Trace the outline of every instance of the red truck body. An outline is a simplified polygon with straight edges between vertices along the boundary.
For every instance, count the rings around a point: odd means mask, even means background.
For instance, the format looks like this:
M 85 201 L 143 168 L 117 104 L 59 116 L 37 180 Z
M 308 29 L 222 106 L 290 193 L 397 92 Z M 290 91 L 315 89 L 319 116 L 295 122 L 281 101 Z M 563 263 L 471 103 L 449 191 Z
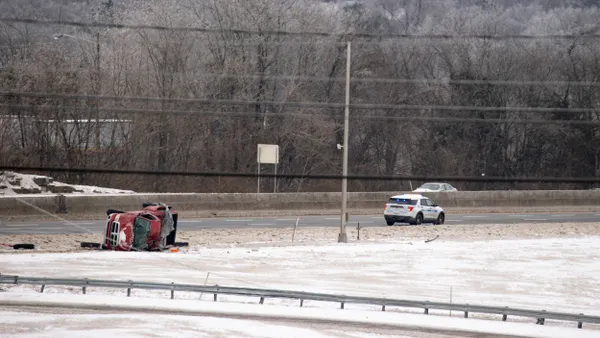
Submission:
M 124 251 L 158 251 L 175 244 L 175 240 L 178 214 L 176 210 L 171 207 L 161 203 L 144 203 L 142 210 L 132 211 L 122 211 L 111 209 L 107 210 L 107 223 L 105 232 L 105 236 L 102 247 L 107 250 Z M 173 230 L 165 234 L 165 231 L 161 236 L 161 230 L 165 227 L 167 222 L 171 222 Z

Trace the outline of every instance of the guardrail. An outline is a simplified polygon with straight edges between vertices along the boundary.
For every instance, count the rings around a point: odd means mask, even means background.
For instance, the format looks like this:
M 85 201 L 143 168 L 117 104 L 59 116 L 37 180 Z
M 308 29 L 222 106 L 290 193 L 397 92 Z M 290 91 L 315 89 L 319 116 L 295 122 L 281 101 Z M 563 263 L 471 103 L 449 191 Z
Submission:
M 47 285 L 72 286 L 83 288 L 81 293 L 85 294 L 88 287 L 116 288 L 127 289 L 127 297 L 131 296 L 131 289 L 161 290 L 170 291 L 171 300 L 175 298 L 175 291 L 184 292 L 212 293 L 215 302 L 219 294 L 254 297 L 260 297 L 259 303 L 263 305 L 265 298 L 295 299 L 300 301 L 301 308 L 306 300 L 341 303 L 341 309 L 344 309 L 345 304 L 380 305 L 383 312 L 388 306 L 424 309 L 424 314 L 429 314 L 429 310 L 446 310 L 463 312 L 466 319 L 470 313 L 498 314 L 502 316 L 502 321 L 506 321 L 508 316 L 536 318 L 536 324 L 543 325 L 546 319 L 574 322 L 578 322 L 578 328 L 582 328 L 584 323 L 600 324 L 600 316 L 592 316 L 581 314 L 574 314 L 513 308 L 451 303 L 380 298 L 339 295 L 320 293 L 266 289 L 199 285 L 187 284 L 143 282 L 88 279 L 77 279 L 26 277 L 10 275 L 0 275 L 0 284 L 19 284 L 40 285 L 42 294 Z

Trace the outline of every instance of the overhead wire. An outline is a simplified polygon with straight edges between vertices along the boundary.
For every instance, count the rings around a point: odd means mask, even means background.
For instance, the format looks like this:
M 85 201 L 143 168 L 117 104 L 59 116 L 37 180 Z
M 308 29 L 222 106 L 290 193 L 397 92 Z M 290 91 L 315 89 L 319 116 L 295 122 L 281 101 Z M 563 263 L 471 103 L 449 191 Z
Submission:
M 227 99 L 214 99 L 159 97 L 112 96 L 79 94 L 55 93 L 31 92 L 0 91 L 0 96 L 8 96 L 38 98 L 97 100 L 128 101 L 170 103 L 182 103 L 191 104 L 210 105 L 255 106 L 259 104 L 263 105 L 295 107 L 326 108 L 345 108 L 345 104 L 340 102 L 291 101 L 255 100 Z M 495 112 L 518 112 L 557 113 L 563 112 L 580 113 L 591 113 L 600 112 L 600 108 L 577 108 L 571 107 L 567 108 L 549 107 L 508 106 L 502 107 L 478 106 L 442 105 L 385 104 L 357 103 L 351 103 L 348 107 L 352 109 L 375 110 L 373 109 L 392 110 L 433 110 L 456 111 Z
M 248 111 L 217 111 L 195 110 L 183 110 L 128 108 L 85 107 L 53 105 L 39 105 L 0 104 L 0 108 L 10 109 L 31 110 L 65 110 L 88 111 L 90 110 L 114 114 L 155 114 L 180 115 L 200 117 L 244 117 L 261 116 L 266 115 L 272 117 L 288 117 L 312 119 L 326 114 L 322 112 L 307 112 L 303 113 L 291 112 L 274 112 L 260 113 Z M 369 115 L 353 114 L 349 116 L 349 120 L 381 120 L 418 121 L 455 123 L 507 124 L 524 124 L 547 125 L 561 124 L 570 125 L 600 125 L 600 120 L 594 120 L 536 119 L 502 118 L 478 118 L 458 117 L 436 116 L 415 116 L 409 115 L 393 116 L 369 113 Z M 331 112 L 327 114 L 335 114 L 335 112 Z M 15 115 L 8 115 L 10 116 L 19 117 Z M 339 116 L 342 112 L 337 112 Z M 0 114 L 0 121 L 2 117 Z
M 549 80 L 512 80 L 490 79 L 477 79 L 425 78 L 362 77 L 354 77 L 350 76 L 350 83 L 371 83 L 394 84 L 424 84 L 447 85 L 484 85 L 515 86 L 583 86 L 596 87 L 600 86 L 600 81 L 571 81 Z M 237 74 L 196 71 L 190 69 L 189 71 L 171 72 L 158 72 L 150 70 L 141 70 L 137 71 L 127 70 L 119 70 L 118 74 L 133 74 L 146 75 L 150 74 L 171 75 L 185 75 L 197 78 L 243 79 L 271 81 L 300 81 L 307 82 L 309 81 L 322 82 L 332 81 L 337 82 L 345 82 L 346 78 L 342 77 L 307 76 L 301 75 L 270 75 L 257 73 L 253 74 Z M 55 69 L 56 72 L 97 72 L 93 69 L 77 68 L 66 68 L 62 69 Z M 0 70 L 18 70 L 8 67 L 0 67 Z M 28 71 L 27 74 L 44 74 L 41 71 L 35 72 Z
M 438 176 L 416 175 L 380 175 L 376 176 L 362 175 L 335 175 L 321 174 L 317 175 L 311 174 L 279 174 L 263 173 L 259 174 L 255 172 L 251 173 L 229 172 L 175 171 L 137 170 L 108 169 L 92 168 L 73 168 L 42 166 L 24 166 L 0 165 L 0 170 L 10 170 L 24 172 L 46 172 L 69 173 L 108 174 L 156 176 L 203 177 L 223 177 L 256 178 L 260 176 L 264 178 L 295 179 L 336 180 L 346 179 L 350 181 L 362 180 L 379 181 L 431 181 L 436 180 L 458 182 L 493 182 L 516 183 L 600 183 L 600 177 L 517 177 L 495 176 Z
M 569 39 L 596 39 L 600 38 L 600 34 L 559 34 L 537 35 L 528 35 L 508 34 L 502 35 L 480 34 L 405 34 L 389 33 L 383 34 L 375 33 L 357 32 L 341 33 L 318 31 L 296 31 L 266 30 L 262 31 L 243 29 L 227 29 L 215 28 L 193 27 L 151 25 L 116 23 L 90 22 L 86 22 L 67 20 L 45 20 L 26 18 L 15 18 L 1 17 L 0 22 L 45 25 L 56 25 L 77 27 L 143 30 L 171 31 L 205 33 L 227 33 L 244 35 L 277 36 L 299 36 L 304 37 L 308 36 L 317 37 L 351 38 L 390 39 L 409 39 L 414 40 L 418 39 L 435 40 L 476 39 L 495 40 L 546 40 Z

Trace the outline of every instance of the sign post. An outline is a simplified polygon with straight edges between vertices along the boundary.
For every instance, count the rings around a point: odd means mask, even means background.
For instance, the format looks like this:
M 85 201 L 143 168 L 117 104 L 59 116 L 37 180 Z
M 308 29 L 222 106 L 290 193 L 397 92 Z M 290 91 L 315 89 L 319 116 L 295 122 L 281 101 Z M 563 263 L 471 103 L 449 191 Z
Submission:
M 258 166 L 257 189 L 257 193 L 260 193 L 260 172 L 262 163 L 271 164 L 275 164 L 275 172 L 273 192 L 275 193 L 277 190 L 277 177 L 276 179 L 277 171 L 277 167 L 279 160 L 279 146 L 270 144 L 257 144 L 257 160 Z

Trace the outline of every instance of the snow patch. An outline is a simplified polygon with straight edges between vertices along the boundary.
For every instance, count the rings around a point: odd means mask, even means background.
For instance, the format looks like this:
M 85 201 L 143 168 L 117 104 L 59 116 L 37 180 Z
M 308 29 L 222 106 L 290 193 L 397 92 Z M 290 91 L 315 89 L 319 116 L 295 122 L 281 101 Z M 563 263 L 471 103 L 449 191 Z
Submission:
M 11 196 L 20 195 L 18 196 L 32 195 L 36 196 L 43 195 L 63 194 L 67 195 L 90 194 L 94 195 L 99 194 L 130 194 L 134 193 L 133 191 L 84 185 L 77 185 L 54 181 L 53 177 L 39 175 L 23 174 L 8 171 L 0 172 L 0 196 Z

